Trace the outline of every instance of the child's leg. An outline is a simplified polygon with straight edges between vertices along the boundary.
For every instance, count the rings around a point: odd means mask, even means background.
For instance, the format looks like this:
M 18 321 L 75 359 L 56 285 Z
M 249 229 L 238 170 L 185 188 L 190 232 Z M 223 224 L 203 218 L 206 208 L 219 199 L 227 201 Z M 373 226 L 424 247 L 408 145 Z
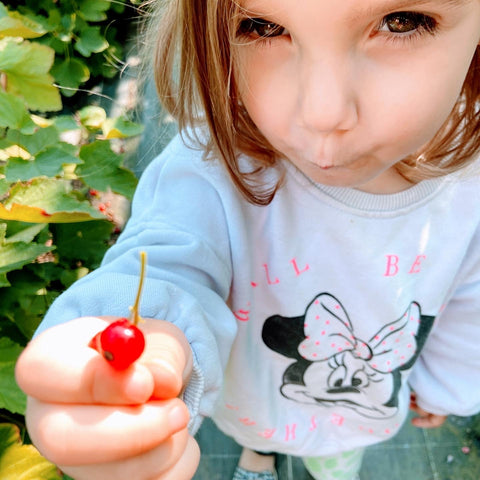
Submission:
M 243 448 L 242 453 L 239 460 L 239 466 L 247 470 L 255 472 L 270 471 L 275 471 L 275 457 L 273 453 L 269 454 L 266 454 L 259 452 L 254 451 L 247 448 Z
M 365 449 L 362 448 L 345 452 L 333 456 L 313 457 L 306 457 L 302 459 L 305 466 L 315 480 L 355 480 L 361 467 L 363 456 Z

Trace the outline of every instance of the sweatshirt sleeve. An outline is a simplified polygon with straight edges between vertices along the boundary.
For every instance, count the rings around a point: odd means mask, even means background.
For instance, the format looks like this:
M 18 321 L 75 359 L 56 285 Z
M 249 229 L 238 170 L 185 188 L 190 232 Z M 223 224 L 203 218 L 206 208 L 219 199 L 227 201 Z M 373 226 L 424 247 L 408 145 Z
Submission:
M 428 339 L 410 377 L 410 385 L 417 395 L 417 401 L 420 407 L 431 413 L 442 415 L 470 416 L 480 412 L 480 385 L 479 381 L 480 367 L 480 233 L 478 228 L 460 271 L 453 294 L 442 312 L 437 319 L 435 327 Z
M 97 315 L 127 316 L 133 302 L 138 283 L 139 263 L 139 251 L 147 252 L 147 272 L 139 311 L 144 318 L 165 319 L 177 325 L 185 334 L 192 348 L 194 359 L 194 372 L 184 394 L 184 399 L 191 412 L 190 430 L 194 433 L 200 425 L 202 418 L 210 414 L 222 383 L 223 372 L 236 331 L 236 324 L 232 313 L 227 305 L 232 276 L 232 272 L 228 226 L 222 200 L 214 182 L 222 184 L 221 171 L 213 165 L 205 166 L 199 151 L 188 149 L 178 137 L 145 171 L 139 183 L 132 206 L 132 214 L 117 242 L 107 253 L 100 267 L 73 285 L 56 300 L 49 310 L 38 331 L 82 316 Z

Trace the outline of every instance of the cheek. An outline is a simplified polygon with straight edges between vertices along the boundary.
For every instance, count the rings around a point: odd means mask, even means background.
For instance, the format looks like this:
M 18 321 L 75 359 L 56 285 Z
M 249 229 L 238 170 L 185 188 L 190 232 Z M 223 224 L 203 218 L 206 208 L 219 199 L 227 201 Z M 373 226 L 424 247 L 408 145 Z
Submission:
M 253 55 L 248 58 L 248 63 L 246 58 L 240 59 L 235 78 L 240 97 L 250 117 L 260 131 L 268 137 L 282 136 L 290 118 L 292 114 L 289 102 L 294 98 L 294 94 L 291 83 L 286 80 L 288 76 L 285 72 L 279 71 L 278 65 L 269 65 L 264 61 L 260 61 L 260 58 Z M 242 65 L 248 65 L 248 68 L 242 69 Z
M 459 77 L 449 74 L 441 74 L 436 76 L 428 75 L 428 69 L 423 75 L 393 76 L 372 91 L 373 100 L 365 111 L 367 116 L 364 123 L 375 129 L 371 135 L 382 141 L 383 146 L 401 156 L 407 155 L 419 149 L 433 137 L 446 121 L 457 101 L 463 81 L 459 81 Z
M 397 138 L 418 149 L 431 139 L 444 124 L 458 101 L 476 46 L 471 40 L 462 38 L 451 39 L 425 58 L 412 59 L 407 68 L 398 71 L 392 70 L 384 77 L 383 85 L 376 85 L 379 98 L 388 99 L 382 104 L 388 106 L 377 105 L 378 111 L 382 110 L 386 128 L 396 131 Z M 450 46 L 452 42 L 459 45 L 455 54 Z

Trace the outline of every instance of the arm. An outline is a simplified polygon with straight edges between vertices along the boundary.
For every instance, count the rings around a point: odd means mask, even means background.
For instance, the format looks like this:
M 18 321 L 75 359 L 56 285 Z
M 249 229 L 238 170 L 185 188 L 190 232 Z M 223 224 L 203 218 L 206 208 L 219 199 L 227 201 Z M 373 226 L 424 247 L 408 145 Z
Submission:
M 190 416 L 190 433 L 195 433 L 203 416 L 210 413 L 221 385 L 223 371 L 235 333 L 235 320 L 226 303 L 230 291 L 231 271 L 227 221 L 218 193 L 207 177 L 191 169 L 189 164 L 196 161 L 192 152 L 177 146 L 149 168 L 141 179 L 134 202 L 132 216 L 117 243 L 107 254 L 101 267 L 77 283 L 60 297 L 50 309 L 35 338 L 18 363 L 17 376 L 20 385 L 30 397 L 27 418 L 34 441 L 46 455 L 57 464 L 66 465 L 70 474 L 79 479 L 117 478 L 114 472 L 140 468 L 132 477 L 162 479 L 188 479 L 193 475 L 190 466 L 198 461 L 193 441 L 185 429 L 188 414 L 183 403 L 187 404 Z M 146 328 L 147 350 L 131 370 L 115 375 L 104 360 L 87 346 L 91 337 L 105 326 L 105 319 L 91 318 L 100 315 L 126 316 L 136 294 L 139 250 L 146 250 L 149 261 L 140 312 L 144 318 L 164 318 L 167 322 L 152 320 L 140 328 Z M 165 350 L 166 337 L 156 334 L 170 327 L 181 333 L 174 343 L 175 348 Z M 37 380 L 34 373 L 39 367 L 48 374 Z M 75 443 L 64 442 L 68 435 Z M 116 422 L 108 423 L 108 418 L 115 418 Z M 153 338 L 162 338 L 157 345 Z
M 466 255 L 451 296 L 444 309 L 437 319 L 434 329 L 427 341 L 419 359 L 410 377 L 410 384 L 416 393 L 414 406 L 424 417 L 426 412 L 433 416 L 444 417 L 450 414 L 462 416 L 472 415 L 480 411 L 480 392 L 477 379 L 480 366 L 480 238 L 478 231 Z M 439 419 L 432 418 L 436 424 Z M 416 423 L 423 423 L 419 418 Z
M 39 331 L 78 317 L 103 315 L 126 316 L 133 301 L 138 282 L 139 250 L 146 250 L 148 262 L 140 312 L 143 317 L 164 319 L 174 324 L 185 333 L 193 351 L 193 372 L 184 396 L 192 415 L 191 428 L 194 433 L 199 427 L 202 417 L 210 413 L 221 385 L 223 372 L 236 331 L 236 322 L 226 303 L 229 295 L 232 273 L 229 239 L 226 215 L 216 187 L 205 173 L 212 171 L 212 166 L 203 167 L 202 153 L 179 146 L 175 141 L 146 170 L 138 186 L 132 208 L 132 213 L 125 230 L 116 243 L 107 253 L 101 267 L 78 282 L 54 303 L 40 327 Z

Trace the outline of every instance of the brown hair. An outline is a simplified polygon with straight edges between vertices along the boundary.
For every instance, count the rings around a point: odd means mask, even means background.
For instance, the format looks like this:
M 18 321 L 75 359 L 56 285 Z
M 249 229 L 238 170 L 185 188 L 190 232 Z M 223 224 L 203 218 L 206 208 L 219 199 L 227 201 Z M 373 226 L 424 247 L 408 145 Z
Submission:
M 269 143 L 256 127 L 239 101 L 233 75 L 234 60 L 231 47 L 235 39 L 237 28 L 236 20 L 241 8 L 235 0 L 149 0 L 146 6 L 154 6 L 149 15 L 148 24 L 144 37 L 148 56 L 153 57 L 151 64 L 160 101 L 166 109 L 176 120 L 182 133 L 197 125 L 208 125 L 209 137 L 204 145 L 206 157 L 216 156 L 222 159 L 235 185 L 250 202 L 261 205 L 270 203 L 279 185 L 263 184 L 261 173 L 276 165 L 279 153 Z M 396 167 L 403 176 L 412 182 L 444 175 L 460 169 L 469 164 L 474 154 L 480 147 L 480 115 L 478 104 L 480 97 L 480 50 L 478 46 L 464 84 L 460 98 L 446 122 L 424 149 L 398 163 Z M 242 172 L 237 159 L 242 152 L 255 159 L 256 169 Z

